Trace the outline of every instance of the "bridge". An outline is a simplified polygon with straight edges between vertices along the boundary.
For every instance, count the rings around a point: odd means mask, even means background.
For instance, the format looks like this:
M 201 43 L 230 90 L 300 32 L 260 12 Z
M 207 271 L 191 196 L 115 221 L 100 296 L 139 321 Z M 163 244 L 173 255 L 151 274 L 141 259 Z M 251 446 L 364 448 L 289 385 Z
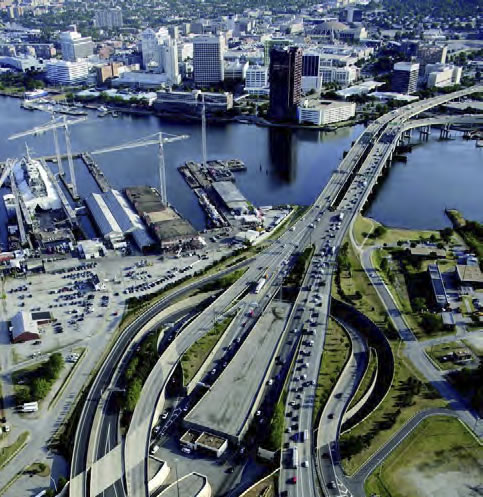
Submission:
M 97 482 L 96 491 L 109 486 L 113 482 L 124 479 L 128 497 L 144 497 L 148 496 L 147 463 L 151 429 L 164 404 L 165 388 L 181 356 L 188 347 L 211 329 L 214 312 L 222 312 L 245 289 L 247 284 L 260 276 L 259 265 L 268 269 L 273 284 L 280 279 L 282 262 L 295 252 L 311 244 L 315 245 L 317 261 L 329 267 L 334 264 L 337 250 L 357 213 L 361 210 L 384 168 L 391 159 L 393 151 L 403 132 L 414 127 L 420 127 L 422 123 L 412 125 L 410 120 L 421 113 L 448 101 L 474 93 L 483 91 L 483 87 L 479 86 L 409 105 L 386 114 L 365 129 L 329 180 L 312 207 L 296 224 L 293 231 L 284 233 L 277 242 L 261 252 L 250 265 L 246 273 L 180 333 L 163 354 L 145 384 L 133 416 L 115 475 L 110 476 L 104 471 L 95 471 Z M 300 414 L 299 431 L 308 430 L 309 435 L 303 444 L 298 444 L 308 463 L 307 471 L 295 470 L 283 464 L 280 473 L 279 489 L 290 495 L 298 495 L 295 487 L 301 488 L 303 497 L 315 497 L 321 488 L 325 495 L 337 495 L 315 471 L 312 430 L 314 386 L 304 389 L 300 400 L 289 394 L 287 400 L 286 412 L 297 405 Z M 82 456 L 85 436 L 88 432 L 95 410 L 99 408 L 99 384 L 95 383 L 89 397 L 93 402 L 86 403 L 79 425 L 74 448 L 70 492 L 73 497 L 95 497 L 90 491 L 87 477 L 98 462 L 89 462 Z M 320 279 L 299 297 L 310 302 L 318 295 L 321 299 L 320 316 L 315 328 L 317 340 L 306 374 L 307 381 L 317 379 L 323 348 L 329 310 L 331 275 L 329 270 L 322 287 Z M 341 227 L 333 237 L 329 234 L 329 226 L 333 225 L 334 216 L 339 216 Z M 307 306 L 302 317 L 310 319 L 313 311 Z M 298 478 L 298 484 L 290 486 L 287 482 L 294 476 Z M 361 177 L 366 178 L 366 186 L 359 186 Z M 109 381 L 108 374 L 103 370 L 103 381 Z M 274 287 L 269 283 L 267 293 L 275 291 Z M 313 261 L 309 269 L 309 274 L 316 268 Z M 423 120 L 428 125 L 432 125 L 433 121 Z

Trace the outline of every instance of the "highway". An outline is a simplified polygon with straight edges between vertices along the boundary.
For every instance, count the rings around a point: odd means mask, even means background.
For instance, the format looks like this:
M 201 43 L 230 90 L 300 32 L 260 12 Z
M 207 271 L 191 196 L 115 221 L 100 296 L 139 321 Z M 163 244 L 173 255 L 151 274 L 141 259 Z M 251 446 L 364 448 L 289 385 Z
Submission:
M 321 263 L 333 263 L 335 255 L 354 216 L 363 206 L 392 152 L 394 143 L 403 131 L 404 123 L 412 117 L 434 106 L 482 89 L 474 87 L 463 91 L 419 102 L 391 112 L 383 116 L 366 128 L 339 166 L 308 213 L 297 222 L 293 230 L 283 234 L 278 243 L 260 253 L 242 278 L 226 291 L 183 331 L 168 347 L 145 384 L 127 435 L 124 453 L 125 470 L 128 495 L 134 497 L 147 496 L 146 463 L 152 425 L 157 413 L 162 406 L 164 388 L 182 353 L 195 341 L 211 329 L 214 312 L 223 312 L 251 281 L 257 281 L 261 275 L 259 267 L 263 267 L 273 281 L 279 276 L 282 264 L 293 252 L 313 243 L 321 256 Z M 308 426 L 309 434 L 308 440 L 301 445 L 301 460 L 307 460 L 309 468 L 297 468 L 298 483 L 294 485 L 295 494 L 309 497 L 318 494 L 316 479 L 313 469 L 313 441 L 311 435 L 313 412 L 312 394 L 309 390 L 295 394 L 295 401 L 289 394 L 290 402 L 301 405 L 299 431 Z M 301 298 L 311 300 L 318 292 L 322 297 L 322 306 L 313 346 L 314 356 L 309 362 L 306 374 L 308 378 L 317 378 L 325 336 L 331 283 L 330 275 L 321 289 L 311 287 Z M 108 380 L 109 372 L 115 365 L 120 352 L 124 349 L 139 323 L 133 323 L 131 333 L 126 331 L 114 348 L 107 360 L 94 382 L 89 399 L 98 399 L 103 386 Z M 86 402 L 76 438 L 76 448 L 80 439 L 90 431 L 88 423 L 92 416 L 95 402 Z M 85 452 L 76 449 L 73 466 L 72 476 L 82 473 L 85 468 Z M 339 229 L 332 233 L 329 227 L 335 214 L 328 209 L 333 206 L 346 214 Z M 312 309 L 304 309 L 304 320 L 312 319 Z M 78 494 L 71 491 L 72 495 L 88 495 L 84 484 Z M 150 317 L 156 313 L 158 309 L 152 309 Z M 310 272 L 315 268 L 312 261 Z M 328 489 L 323 487 L 323 491 L 328 494 Z

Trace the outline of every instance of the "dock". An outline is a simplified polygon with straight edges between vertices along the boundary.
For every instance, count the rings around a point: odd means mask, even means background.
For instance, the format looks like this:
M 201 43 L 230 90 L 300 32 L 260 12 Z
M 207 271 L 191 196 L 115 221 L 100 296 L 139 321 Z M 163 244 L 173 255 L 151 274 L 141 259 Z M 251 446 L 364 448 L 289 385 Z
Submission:
M 61 201 L 63 208 L 68 219 L 72 226 L 77 226 L 77 220 L 76 215 L 74 209 L 70 205 L 58 181 L 58 176 L 60 175 L 55 176 L 54 174 L 44 161 L 46 160 L 41 160 L 44 166 L 48 176 L 54 185 L 57 193 Z
M 81 154 L 80 157 L 82 159 L 90 173 L 93 177 L 102 192 L 104 193 L 108 192 L 111 188 L 104 174 L 101 170 L 98 165 L 90 154 L 86 152 Z
M 76 201 L 80 200 L 80 196 L 78 194 L 74 195 L 73 191 L 72 184 L 67 182 L 66 178 L 65 180 L 65 175 L 59 175 L 60 180 L 61 180 L 65 187 L 69 192 L 73 200 Z

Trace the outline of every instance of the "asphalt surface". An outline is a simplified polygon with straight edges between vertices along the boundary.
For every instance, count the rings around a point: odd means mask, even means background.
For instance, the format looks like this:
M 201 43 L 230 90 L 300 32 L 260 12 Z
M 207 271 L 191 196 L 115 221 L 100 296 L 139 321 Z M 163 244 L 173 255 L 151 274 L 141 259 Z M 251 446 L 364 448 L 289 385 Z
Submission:
M 214 275 L 202 279 L 177 291 L 162 299 L 149 309 L 126 328 L 115 343 L 108 356 L 102 365 L 89 391 L 78 423 L 71 465 L 71 480 L 79 474 L 84 482 L 79 489 L 70 489 L 74 497 L 76 492 L 81 492 L 77 495 L 88 495 L 87 491 L 85 474 L 88 445 L 92 424 L 103 390 L 109 385 L 110 379 L 125 350 L 141 328 L 154 316 L 171 305 L 173 301 L 210 281 L 218 279 L 222 275 L 233 271 L 235 266 Z M 244 261 L 238 266 L 242 267 L 251 261 Z

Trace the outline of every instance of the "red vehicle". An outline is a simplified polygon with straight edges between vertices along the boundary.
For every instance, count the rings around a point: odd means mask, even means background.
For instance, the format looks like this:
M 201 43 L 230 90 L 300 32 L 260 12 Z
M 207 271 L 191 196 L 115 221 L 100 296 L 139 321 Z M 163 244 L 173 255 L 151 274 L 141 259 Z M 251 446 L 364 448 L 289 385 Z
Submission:
M 298 477 L 294 476 L 290 479 L 290 483 L 295 484 L 297 483 L 297 478 Z

